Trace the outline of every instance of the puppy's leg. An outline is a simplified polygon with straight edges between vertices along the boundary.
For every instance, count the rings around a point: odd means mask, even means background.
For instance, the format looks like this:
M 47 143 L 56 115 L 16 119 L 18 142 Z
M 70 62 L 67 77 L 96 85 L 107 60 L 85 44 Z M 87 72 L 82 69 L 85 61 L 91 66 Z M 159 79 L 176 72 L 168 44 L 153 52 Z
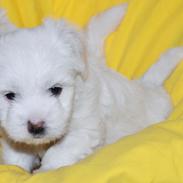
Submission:
M 103 133 L 101 128 L 95 129 L 77 129 L 70 132 L 67 135 L 61 142 L 51 147 L 45 154 L 42 160 L 41 166 L 39 170 L 36 172 L 44 171 L 61 167 L 73 164 L 84 158 L 88 155 L 92 153 L 96 148 L 102 145 L 103 145 L 104 133 Z
M 3 141 L 2 140 L 2 144 L 1 142 L 3 149 L 3 158 L 4 164 L 6 164 L 15 165 L 25 169 L 26 170 L 30 172 L 32 170 L 34 159 L 35 159 L 33 155 L 29 154 L 19 151 L 17 151 L 10 146 L 10 145 Z

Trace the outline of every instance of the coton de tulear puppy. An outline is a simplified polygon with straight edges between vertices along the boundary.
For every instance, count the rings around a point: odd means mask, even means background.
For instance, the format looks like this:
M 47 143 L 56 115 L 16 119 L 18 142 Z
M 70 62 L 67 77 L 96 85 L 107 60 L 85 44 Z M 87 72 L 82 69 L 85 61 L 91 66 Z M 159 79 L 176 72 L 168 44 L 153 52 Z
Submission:
M 0 115 L 2 134 L 3 157 L 5 164 L 11 164 L 20 166 L 28 171 L 32 171 L 36 163 L 40 164 L 40 168 L 36 171 L 43 171 L 73 164 L 90 154 L 96 149 L 106 144 L 113 143 L 118 139 L 126 135 L 131 134 L 155 122 L 161 121 L 168 115 L 171 110 L 171 100 L 162 86 L 163 82 L 183 57 L 183 48 L 177 48 L 170 50 L 159 59 L 141 79 L 131 81 L 105 66 L 105 60 L 102 49 L 104 40 L 117 27 L 125 13 L 126 8 L 126 4 L 114 7 L 113 8 L 91 19 L 86 29 L 82 31 L 78 30 L 64 21 L 47 20 L 43 25 L 32 29 L 17 29 L 11 25 L 9 31 L 5 28 L 5 32 L 1 31 L 0 46 Z

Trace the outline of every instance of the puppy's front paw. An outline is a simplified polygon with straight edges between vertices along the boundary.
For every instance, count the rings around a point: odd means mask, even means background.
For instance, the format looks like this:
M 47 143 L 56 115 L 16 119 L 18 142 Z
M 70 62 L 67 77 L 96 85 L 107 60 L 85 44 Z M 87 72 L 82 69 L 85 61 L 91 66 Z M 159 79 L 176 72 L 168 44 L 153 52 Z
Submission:
M 60 165 L 61 166 L 56 165 L 58 166 L 51 165 L 53 166 L 47 166 L 49 165 L 45 166 L 41 166 L 40 168 L 33 170 L 32 174 L 33 172 L 33 174 L 38 173 L 44 172 L 57 169 L 58 168 L 63 167 Z
M 32 174 L 33 173 L 34 174 L 44 172 L 51 170 L 51 168 L 47 168 L 41 167 L 40 168 L 33 170 Z

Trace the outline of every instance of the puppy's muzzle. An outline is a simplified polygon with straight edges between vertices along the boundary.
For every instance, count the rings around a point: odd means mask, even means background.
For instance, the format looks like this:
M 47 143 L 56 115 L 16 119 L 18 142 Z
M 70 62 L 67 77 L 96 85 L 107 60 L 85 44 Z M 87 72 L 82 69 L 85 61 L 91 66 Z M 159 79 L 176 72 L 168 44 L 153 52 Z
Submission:
M 35 137 L 37 137 L 35 138 L 42 136 L 40 135 L 44 135 L 45 131 L 45 122 L 44 121 L 34 122 L 28 121 L 27 128 L 29 133 L 33 135 Z

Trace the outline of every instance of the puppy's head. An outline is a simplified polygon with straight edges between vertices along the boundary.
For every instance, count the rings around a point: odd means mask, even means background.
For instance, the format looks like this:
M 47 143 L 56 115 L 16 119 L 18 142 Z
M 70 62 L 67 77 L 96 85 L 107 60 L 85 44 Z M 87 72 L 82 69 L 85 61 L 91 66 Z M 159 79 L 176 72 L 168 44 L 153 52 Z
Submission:
M 45 24 L 34 29 L 20 30 L 1 38 L 0 43 L 0 114 L 1 126 L 9 137 L 15 141 L 35 144 L 48 142 L 59 138 L 65 133 L 68 126 L 72 110 L 76 77 L 84 77 L 85 67 L 84 48 L 81 36 L 81 34 L 73 28 L 67 25 L 64 21 L 56 22 L 48 20 Z
M 92 18 L 85 31 L 81 33 L 63 21 L 58 22 L 47 20 L 44 25 L 33 29 L 29 29 L 19 30 L 11 34 L 7 34 L 0 39 L 0 116 L 1 126 L 8 137 L 14 141 L 33 144 L 46 143 L 60 138 L 66 133 L 73 110 L 75 111 L 74 106 L 81 106 L 79 105 L 74 105 L 76 88 L 82 83 L 81 81 L 86 79 L 87 73 L 86 59 L 92 62 L 101 58 L 101 50 L 105 37 L 115 29 L 120 22 L 124 14 L 126 8 L 126 4 L 115 7 L 97 16 Z M 78 99 L 81 95 L 77 93 L 77 101 L 83 102 Z

